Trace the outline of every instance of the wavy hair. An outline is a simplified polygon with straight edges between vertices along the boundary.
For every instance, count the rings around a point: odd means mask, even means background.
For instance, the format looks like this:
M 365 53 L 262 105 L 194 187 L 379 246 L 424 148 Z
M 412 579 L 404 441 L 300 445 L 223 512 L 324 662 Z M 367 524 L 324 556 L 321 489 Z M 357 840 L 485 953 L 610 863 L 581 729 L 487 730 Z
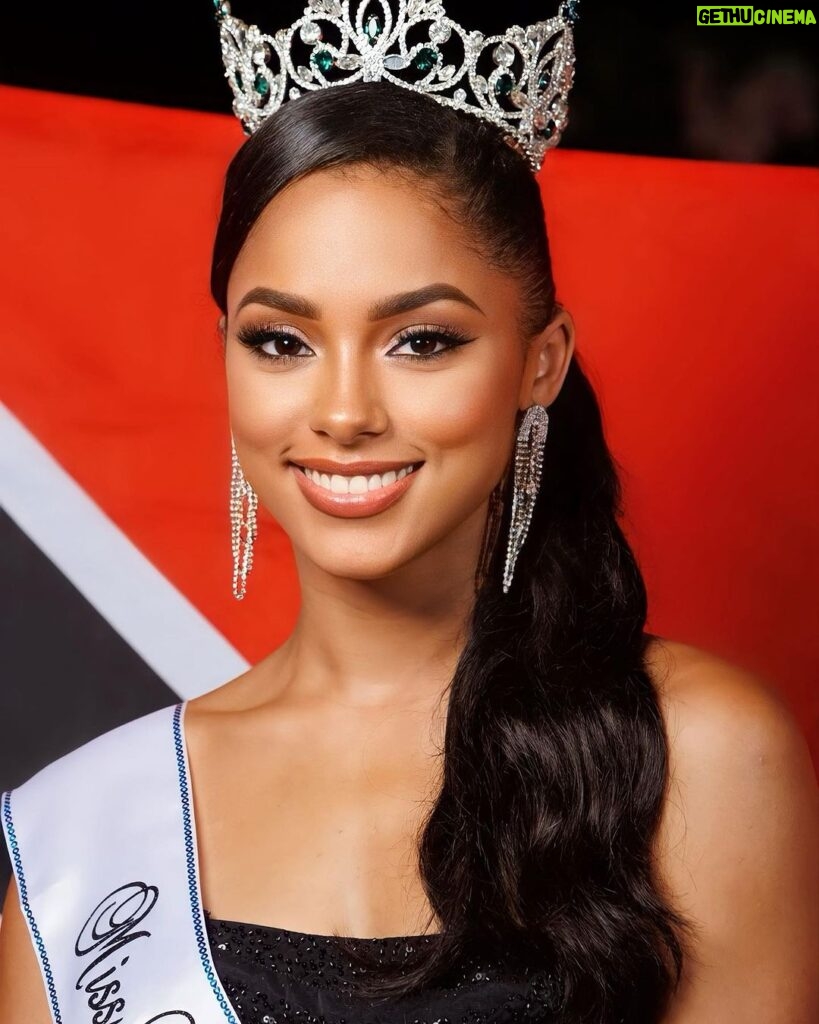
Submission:
M 387 999 L 419 994 L 428 985 L 439 984 L 476 952 L 510 956 L 558 980 L 554 1007 L 564 1023 L 657 1021 L 680 980 L 689 923 L 668 904 L 655 877 L 651 853 L 668 781 L 668 748 L 659 702 L 645 665 L 647 592 L 635 556 L 621 529 L 621 486 L 615 462 L 606 444 L 598 402 L 576 351 L 559 394 L 551 406 L 541 490 L 511 590 L 504 596 L 500 585 L 513 482 L 508 472 L 495 490 L 502 511 L 496 531 L 487 526 L 483 549 L 487 571 L 476 593 L 466 640 L 449 687 L 441 786 L 418 835 L 419 872 L 426 895 L 442 929 L 398 970 L 378 963 L 373 950 L 337 936 L 350 960 L 366 969 L 357 979 L 359 994 Z M 272 198 L 295 179 L 325 168 L 366 164 L 409 175 L 415 186 L 429 192 L 468 231 L 485 258 L 521 283 L 520 331 L 524 340 L 545 327 L 558 309 L 541 194 L 534 173 L 495 126 L 388 83 L 376 82 L 319 90 L 283 104 L 240 148 L 228 168 L 213 253 L 211 291 L 223 314 L 230 271 L 254 223 Z

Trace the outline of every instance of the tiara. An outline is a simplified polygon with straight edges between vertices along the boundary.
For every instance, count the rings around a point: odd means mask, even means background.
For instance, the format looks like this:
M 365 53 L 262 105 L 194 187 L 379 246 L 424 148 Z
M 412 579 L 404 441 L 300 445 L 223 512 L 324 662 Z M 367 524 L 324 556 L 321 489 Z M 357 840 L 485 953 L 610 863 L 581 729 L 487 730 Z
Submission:
M 562 0 L 558 15 L 525 28 L 515 25 L 499 36 L 466 30 L 446 16 L 441 0 L 398 0 L 396 13 L 388 0 L 309 0 L 301 17 L 271 36 L 233 16 L 227 0 L 214 0 L 225 73 L 234 95 L 233 109 L 248 136 L 287 99 L 295 99 L 307 92 L 357 81 L 385 80 L 417 92 L 426 93 L 442 104 L 476 115 L 501 127 L 508 141 L 526 157 L 535 172 L 540 169 L 546 150 L 557 144 L 568 122 L 568 95 L 573 81 L 575 60 L 572 28 L 578 17 L 579 0 Z

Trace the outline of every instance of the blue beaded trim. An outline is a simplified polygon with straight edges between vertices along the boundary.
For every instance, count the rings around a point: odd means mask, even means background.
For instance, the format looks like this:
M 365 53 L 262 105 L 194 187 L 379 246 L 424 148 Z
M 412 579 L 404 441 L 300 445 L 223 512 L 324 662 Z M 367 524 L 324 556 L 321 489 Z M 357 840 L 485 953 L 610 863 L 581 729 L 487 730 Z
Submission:
M 63 1024 L 58 1002 L 56 988 L 45 945 L 33 914 L 29 901 L 20 852 L 13 823 L 11 808 L 11 791 L 7 791 L 2 794 L 3 804 L 3 818 L 11 852 L 19 891 L 20 901 L 36 946 L 48 991 L 52 1014 L 55 1024 Z
M 190 903 L 197 944 L 202 965 L 209 984 L 227 1020 L 232 1024 L 240 1024 L 237 1019 L 217 977 L 212 961 L 209 945 L 203 929 L 195 855 L 193 832 L 193 822 L 190 799 L 190 791 L 182 733 L 181 720 L 184 704 L 180 703 L 175 706 L 173 718 L 173 731 L 179 779 L 187 866 L 187 877 Z

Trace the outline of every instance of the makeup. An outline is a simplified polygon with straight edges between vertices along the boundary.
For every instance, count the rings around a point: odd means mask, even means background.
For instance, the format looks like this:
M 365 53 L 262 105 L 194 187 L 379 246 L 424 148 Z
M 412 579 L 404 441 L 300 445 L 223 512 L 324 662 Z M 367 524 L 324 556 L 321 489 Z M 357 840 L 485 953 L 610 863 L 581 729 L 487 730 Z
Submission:
M 291 462 L 290 468 L 302 493 L 311 505 L 318 510 L 342 518 L 359 518 L 373 516 L 389 508 L 405 494 L 414 481 L 423 463 L 379 462 L 335 463 L 325 460 L 310 460 L 302 464 Z

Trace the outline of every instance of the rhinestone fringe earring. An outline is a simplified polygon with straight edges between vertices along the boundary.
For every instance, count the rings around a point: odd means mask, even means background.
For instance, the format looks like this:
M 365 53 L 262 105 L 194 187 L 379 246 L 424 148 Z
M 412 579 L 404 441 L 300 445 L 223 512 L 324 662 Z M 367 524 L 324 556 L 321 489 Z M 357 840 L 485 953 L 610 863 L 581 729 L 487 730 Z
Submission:
M 514 484 L 509 536 L 503 578 L 503 592 L 507 594 L 510 588 L 517 559 L 527 535 L 539 487 L 549 420 L 546 406 L 534 404 L 527 409 L 517 433 L 514 460 Z
M 250 484 L 245 478 L 239 461 L 232 437 L 232 468 L 230 502 L 232 553 L 233 557 L 233 579 L 232 583 L 233 595 L 239 601 L 245 596 L 247 576 L 252 567 L 253 557 L 253 544 L 257 531 L 256 513 L 258 504 L 258 498 Z M 242 507 L 247 500 L 246 510 Z

